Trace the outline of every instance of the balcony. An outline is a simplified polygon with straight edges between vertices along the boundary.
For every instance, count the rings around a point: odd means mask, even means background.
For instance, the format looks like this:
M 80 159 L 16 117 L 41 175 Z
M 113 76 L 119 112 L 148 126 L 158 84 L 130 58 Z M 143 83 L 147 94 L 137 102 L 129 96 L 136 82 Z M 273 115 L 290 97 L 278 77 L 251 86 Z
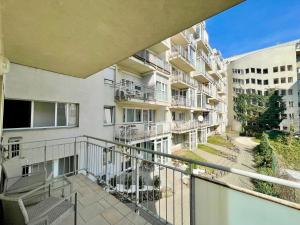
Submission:
M 122 66 L 128 69 L 130 69 L 138 73 L 143 74 L 151 71 L 158 70 L 166 74 L 170 74 L 170 64 L 166 61 L 155 55 L 149 51 L 147 50 L 143 50 L 124 60 L 118 63 L 118 65 Z
M 172 129 L 171 127 L 172 133 L 177 133 L 177 134 L 189 132 L 190 130 L 203 128 L 204 127 L 208 125 L 208 121 L 198 122 L 200 121 L 194 120 L 191 120 L 187 121 L 173 121 L 172 124 Z
M 150 50 L 157 53 L 158 54 L 162 53 L 170 49 L 170 42 L 166 40 L 164 40 L 150 47 L 149 50 Z
M 174 87 L 179 89 L 188 88 L 197 88 L 197 84 L 198 85 L 196 81 L 190 77 L 190 75 L 180 70 L 176 69 L 173 66 L 172 71 L 171 81 L 172 87 Z
M 188 54 L 188 48 L 186 45 L 185 47 L 173 45 L 171 47 L 171 54 L 169 60 L 170 64 L 171 63 L 178 68 L 188 73 L 195 70 L 195 62 L 193 62 L 190 58 Z
M 115 100 L 120 103 L 132 104 L 137 105 L 135 104 L 145 105 L 149 104 L 162 105 L 164 106 L 168 104 L 168 97 L 167 92 L 163 92 L 158 90 L 157 91 L 155 87 L 148 86 L 143 84 L 137 84 L 132 82 L 128 83 L 124 82 L 120 82 L 115 85 Z
M 201 28 L 203 29 L 198 29 L 197 33 L 194 36 L 195 39 L 197 43 L 197 49 L 201 49 L 207 53 L 211 52 L 211 51 L 208 41 L 208 35 L 205 29 Z
M 160 122 L 162 123 L 141 123 L 123 124 L 115 125 L 115 140 L 117 140 L 121 142 L 127 143 L 139 140 L 148 140 L 152 138 L 156 138 L 159 136 L 167 135 L 171 132 L 170 125 L 166 123 Z
M 194 101 L 191 99 L 184 96 L 183 96 L 177 95 L 179 96 L 172 96 L 172 98 L 171 107 L 174 108 L 190 109 L 194 107 L 195 107 Z
M 293 225 L 298 225 L 300 220 L 300 206 L 296 203 L 255 192 L 249 187 L 240 187 L 244 183 L 254 179 L 282 186 L 287 190 L 295 191 L 300 190 L 300 184 L 295 182 L 211 163 L 186 159 L 178 156 L 166 154 L 151 150 L 138 148 L 128 145 L 87 136 L 82 136 L 73 138 L 54 140 L 42 140 L 38 142 L 23 143 L 18 156 L 10 159 L 12 148 L 5 144 L 1 150 L 3 163 L 17 161 L 23 162 L 31 168 L 34 164 L 33 155 L 44 155 L 41 159 L 34 163 L 40 163 L 40 167 L 35 167 L 37 171 L 45 170 L 50 174 L 49 167 L 42 166 L 61 158 L 67 160 L 59 160 L 61 170 L 60 175 L 68 175 L 67 180 L 72 183 L 73 190 L 78 193 L 78 198 L 73 199 L 78 205 L 77 210 L 64 217 L 57 225 L 85 224 L 133 224 L 137 225 L 149 223 L 154 224 L 177 224 L 184 225 L 207 224 L 216 224 L 220 225 L 231 224 L 280 225 L 284 224 Z M 18 212 L 20 206 L 16 204 L 16 208 L 8 207 L 3 208 L 5 215 L 16 220 L 23 219 L 24 211 Z M 42 193 L 53 195 L 55 185 L 51 186 L 55 180 L 51 180 Z M 14 197 L 5 194 L 0 196 L 3 205 Z M 224 183 L 220 178 L 229 175 L 233 177 L 230 183 Z M 21 169 L 23 164 L 14 164 L 14 171 Z M 35 211 L 37 218 L 43 218 L 39 211 Z M 3 178 L 1 184 L 6 183 L 8 178 Z M 32 172 L 25 177 L 35 176 Z M 31 197 L 31 193 L 25 192 L 27 196 Z M 134 211 L 140 213 L 135 215 Z
M 296 51 L 300 51 L 300 42 L 296 43 L 296 47 L 295 45 Z
M 174 44 L 179 45 L 185 46 L 189 44 L 191 41 L 191 34 L 188 30 L 184 30 L 186 31 L 183 31 L 171 37 L 171 40 Z
M 219 71 L 216 70 L 212 70 L 208 72 L 215 80 L 219 80 L 223 77 L 222 76 L 219 72 Z
M 198 53 L 198 57 L 200 57 L 205 63 L 205 70 L 207 71 L 211 71 L 212 69 L 212 63 L 210 58 L 203 50 L 199 50 Z

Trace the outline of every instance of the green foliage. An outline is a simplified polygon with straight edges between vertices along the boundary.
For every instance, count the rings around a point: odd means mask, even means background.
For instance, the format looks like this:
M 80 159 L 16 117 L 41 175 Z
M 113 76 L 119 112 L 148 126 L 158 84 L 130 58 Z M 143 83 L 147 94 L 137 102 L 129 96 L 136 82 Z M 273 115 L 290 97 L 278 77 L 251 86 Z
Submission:
M 283 102 L 282 96 L 277 95 L 274 90 L 269 90 L 270 95 L 266 96 L 262 96 L 257 94 L 239 94 L 235 101 L 235 105 L 234 109 L 236 116 L 237 120 L 241 123 L 242 129 L 242 133 L 249 135 L 254 136 L 258 133 L 262 133 L 264 131 L 278 128 L 280 123 L 284 119 L 279 116 L 286 110 L 285 104 Z
M 266 134 L 263 134 L 261 140 L 260 144 L 254 149 L 254 158 L 257 166 L 260 167 L 270 167 L 272 166 L 273 158 L 273 153 L 272 148 L 269 143 L 268 138 Z
M 277 197 L 279 197 L 279 195 L 274 185 L 271 183 L 263 181 L 257 180 L 254 179 L 253 181 L 255 189 L 255 191 L 265 194 Z M 265 167 L 260 167 L 257 172 L 261 174 L 262 174 L 270 176 L 274 176 L 274 174 L 271 168 Z

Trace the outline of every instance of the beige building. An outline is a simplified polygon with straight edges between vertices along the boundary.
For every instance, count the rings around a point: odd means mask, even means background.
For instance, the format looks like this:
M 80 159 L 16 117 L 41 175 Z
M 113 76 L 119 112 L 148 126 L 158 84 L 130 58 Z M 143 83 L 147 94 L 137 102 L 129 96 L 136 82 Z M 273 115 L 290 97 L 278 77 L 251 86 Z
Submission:
M 280 129 L 288 131 L 291 125 L 295 127 L 297 132 L 299 132 L 299 108 L 300 104 L 299 97 L 299 69 L 300 65 L 299 52 L 299 40 L 285 43 L 267 48 L 232 57 L 227 60 L 229 61 L 228 68 L 229 90 L 233 90 L 228 92 L 228 115 L 229 129 L 236 130 L 240 130 L 240 123 L 235 119 L 234 110 L 234 98 L 240 93 L 255 93 L 260 95 L 264 95 L 268 94 L 268 89 L 275 89 L 277 93 L 283 96 L 283 99 L 286 105 L 286 112 L 282 115 L 285 119 L 280 123 Z

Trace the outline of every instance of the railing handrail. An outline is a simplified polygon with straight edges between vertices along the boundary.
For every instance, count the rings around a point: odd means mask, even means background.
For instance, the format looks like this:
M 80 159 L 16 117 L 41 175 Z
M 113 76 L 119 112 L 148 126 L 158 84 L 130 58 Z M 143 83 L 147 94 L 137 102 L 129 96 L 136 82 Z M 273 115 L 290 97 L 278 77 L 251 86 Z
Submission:
M 157 152 L 150 150 L 133 146 L 118 142 L 103 139 L 87 135 L 81 135 L 81 136 L 65 138 L 60 138 L 47 140 L 43 140 L 27 142 L 26 143 L 42 142 L 44 141 L 48 142 L 52 140 L 60 140 L 74 138 L 74 143 L 77 138 L 86 138 L 87 143 L 88 142 L 90 138 L 91 139 L 102 142 L 120 146 L 133 149 L 147 153 L 154 154 L 160 156 L 167 157 L 171 159 L 177 160 L 190 164 L 196 164 L 202 166 L 208 167 L 219 170 L 239 175 L 254 179 L 256 179 L 280 185 L 288 186 L 288 187 L 300 189 L 300 183 L 270 176 L 260 174 L 252 172 L 242 170 L 230 167 L 219 165 L 214 163 L 206 162 L 190 159 L 184 158 L 179 156 L 173 155 L 167 153 Z M 16 142 L 17 144 L 22 143 L 20 142 Z M 12 144 L 13 143 L 8 143 L 8 145 Z
M 86 135 L 83 135 L 84 137 L 89 138 L 103 142 L 107 142 L 111 144 L 119 145 L 125 147 L 135 149 L 135 150 L 144 152 L 154 154 L 161 156 L 167 157 L 172 159 L 181 161 L 186 162 L 190 164 L 196 164 L 202 166 L 209 167 L 215 169 L 224 171 L 239 175 L 244 176 L 251 178 L 273 183 L 276 184 L 288 186 L 288 187 L 300 189 L 300 183 L 294 182 L 295 181 L 290 181 L 279 178 L 274 177 L 260 174 L 229 167 L 207 162 L 184 158 L 182 157 L 169 154 L 160 152 L 156 152 L 142 148 L 137 147 L 121 143 L 107 140 Z

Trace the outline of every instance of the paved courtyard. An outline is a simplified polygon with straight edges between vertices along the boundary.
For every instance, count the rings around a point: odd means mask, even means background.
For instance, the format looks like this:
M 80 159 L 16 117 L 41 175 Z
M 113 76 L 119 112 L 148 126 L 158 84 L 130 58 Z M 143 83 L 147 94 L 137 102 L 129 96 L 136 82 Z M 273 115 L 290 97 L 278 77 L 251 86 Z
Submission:
M 83 175 L 79 174 L 68 178 L 73 184 L 73 191 L 78 192 L 78 205 L 77 224 L 80 225 L 146 225 L 150 224 L 144 219 L 133 211 L 128 207 L 113 196 L 105 191 L 98 185 L 94 182 Z M 74 225 L 74 215 L 72 214 L 65 218 L 61 223 L 61 225 Z

